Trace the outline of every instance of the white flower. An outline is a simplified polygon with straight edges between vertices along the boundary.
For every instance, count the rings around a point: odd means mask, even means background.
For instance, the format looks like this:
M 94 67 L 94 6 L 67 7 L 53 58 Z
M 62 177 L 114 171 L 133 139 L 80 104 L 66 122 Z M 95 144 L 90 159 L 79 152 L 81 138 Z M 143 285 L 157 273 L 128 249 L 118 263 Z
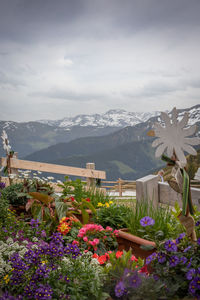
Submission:
M 192 125 L 191 127 L 183 128 L 187 125 L 189 117 L 188 113 L 186 112 L 183 117 L 179 122 L 177 118 L 179 116 L 175 107 L 172 111 L 172 115 L 171 119 L 165 112 L 161 112 L 161 118 L 165 125 L 165 127 L 158 123 L 154 124 L 155 135 L 159 139 L 154 140 L 152 144 L 153 147 L 159 147 L 156 149 L 155 156 L 157 157 L 161 156 L 167 148 L 167 155 L 170 157 L 175 153 L 179 161 L 184 165 L 187 163 L 186 158 L 184 154 L 184 151 L 188 152 L 189 154 L 196 155 L 197 153 L 195 149 L 190 145 L 196 145 L 200 144 L 200 138 L 194 137 L 187 137 L 194 134 L 196 130 L 196 125 Z
M 33 237 L 32 241 L 34 242 L 38 242 L 38 238 L 37 237 Z
M 46 178 L 49 180 L 54 180 L 54 177 L 50 176 Z
M 6 244 L 13 244 L 13 240 L 10 236 L 6 241 Z

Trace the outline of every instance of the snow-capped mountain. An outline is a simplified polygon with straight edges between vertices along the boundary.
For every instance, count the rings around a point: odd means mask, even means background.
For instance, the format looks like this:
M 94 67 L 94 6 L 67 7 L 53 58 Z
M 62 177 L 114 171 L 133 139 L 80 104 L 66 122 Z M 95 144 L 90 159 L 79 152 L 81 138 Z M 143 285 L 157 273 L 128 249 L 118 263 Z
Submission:
M 133 138 L 139 140 L 137 141 L 146 139 L 146 135 L 145 130 L 139 130 L 139 128 L 146 128 L 151 129 L 154 122 L 159 120 L 159 112 L 141 113 L 143 112 L 128 112 L 124 110 L 111 110 L 103 114 L 85 115 L 81 115 L 71 118 L 65 118 L 61 120 L 51 121 L 51 120 L 28 122 L 0 121 L 0 135 L 2 130 L 6 130 L 13 150 L 19 152 L 19 157 L 23 157 L 37 151 L 59 143 L 66 143 L 79 138 L 90 137 L 98 137 L 107 135 L 120 130 L 128 126 L 132 127 L 133 131 L 128 138 Z M 185 111 L 188 111 L 190 116 L 188 124 L 190 125 L 194 124 L 198 125 L 197 135 L 200 136 L 200 105 L 195 106 L 187 109 L 178 110 L 180 119 L 182 118 Z M 0 143 L 0 156 L 4 155 L 3 146 L 2 148 Z
M 133 126 L 140 123 L 147 121 L 147 120 L 152 117 L 157 116 L 161 113 L 157 111 L 149 112 L 128 112 L 124 110 L 121 110 L 118 109 L 114 110 L 110 110 L 103 114 L 83 115 L 78 115 L 74 117 L 65 118 L 63 119 L 54 121 L 50 120 L 41 120 L 38 122 L 42 123 L 47 124 L 51 126 L 56 126 L 64 128 L 69 128 L 75 126 L 82 126 L 87 127 L 85 126 L 100 127 L 120 127 L 118 128 L 129 126 Z

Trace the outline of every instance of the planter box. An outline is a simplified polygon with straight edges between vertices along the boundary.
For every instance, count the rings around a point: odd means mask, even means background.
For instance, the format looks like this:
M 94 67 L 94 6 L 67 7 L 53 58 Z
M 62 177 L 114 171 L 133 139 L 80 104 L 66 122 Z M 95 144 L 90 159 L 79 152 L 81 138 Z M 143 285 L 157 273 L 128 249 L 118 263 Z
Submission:
M 118 246 L 118 250 L 123 251 L 121 250 L 125 250 L 128 251 L 131 247 L 133 255 L 135 255 L 137 258 L 140 257 L 143 259 L 147 257 L 154 252 L 155 252 L 155 249 L 149 250 L 145 250 L 140 247 L 143 245 L 148 246 L 150 245 L 156 247 L 156 245 L 154 242 L 143 239 L 139 237 L 133 235 L 122 230 L 119 230 L 119 234 L 117 238 Z

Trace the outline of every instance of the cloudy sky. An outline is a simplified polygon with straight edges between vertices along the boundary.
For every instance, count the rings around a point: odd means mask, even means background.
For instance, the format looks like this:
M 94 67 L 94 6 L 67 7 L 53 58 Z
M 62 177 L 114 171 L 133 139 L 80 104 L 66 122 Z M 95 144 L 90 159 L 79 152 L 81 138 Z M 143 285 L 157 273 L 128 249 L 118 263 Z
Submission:
M 58 119 L 79 114 L 104 113 L 110 109 L 120 108 L 129 111 L 141 111 L 168 110 L 174 107 L 181 108 L 189 107 L 200 103 L 200 0 L 28 0 L 0 0 L 0 120 L 26 121 L 44 119 Z

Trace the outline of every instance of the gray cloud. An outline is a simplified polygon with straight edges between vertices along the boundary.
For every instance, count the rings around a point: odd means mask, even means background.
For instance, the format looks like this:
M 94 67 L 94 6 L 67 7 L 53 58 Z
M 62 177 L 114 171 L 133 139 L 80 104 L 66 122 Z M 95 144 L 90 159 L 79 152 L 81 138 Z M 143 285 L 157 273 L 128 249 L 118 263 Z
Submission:
M 199 70 L 200 66 L 199 56 L 200 50 L 200 20 L 199 16 L 200 0 L 169 0 L 165 1 L 157 0 L 72 0 L 0 0 L 0 102 L 6 101 L 6 105 L 2 106 L 1 118 L 7 119 L 10 113 L 10 119 L 40 119 L 46 117 L 60 118 L 65 117 L 65 111 L 72 115 L 91 112 L 91 113 L 104 112 L 108 109 L 117 108 L 123 108 L 131 110 L 149 111 L 155 109 L 170 110 L 176 101 L 178 108 L 186 107 L 200 102 L 198 97 L 200 86 Z M 55 109 L 58 103 L 61 109 Z M 90 105 L 85 107 L 88 100 Z

